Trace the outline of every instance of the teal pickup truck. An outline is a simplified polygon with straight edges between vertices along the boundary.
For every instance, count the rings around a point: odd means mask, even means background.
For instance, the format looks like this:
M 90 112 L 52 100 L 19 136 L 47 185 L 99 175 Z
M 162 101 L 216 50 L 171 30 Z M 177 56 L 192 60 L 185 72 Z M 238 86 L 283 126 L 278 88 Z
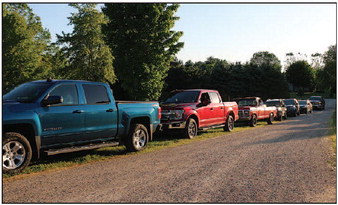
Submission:
M 3 165 L 3 173 L 12 173 L 19 172 L 29 165 L 31 159 L 38 159 L 42 154 L 50 155 L 124 144 L 128 151 L 139 151 L 145 148 L 148 142 L 152 140 L 153 133 L 160 128 L 161 110 L 158 102 L 115 101 L 110 88 L 107 84 L 98 82 L 79 81 L 71 80 L 49 80 L 29 82 L 19 86 L 3 96 L 3 123 L 2 127 Z

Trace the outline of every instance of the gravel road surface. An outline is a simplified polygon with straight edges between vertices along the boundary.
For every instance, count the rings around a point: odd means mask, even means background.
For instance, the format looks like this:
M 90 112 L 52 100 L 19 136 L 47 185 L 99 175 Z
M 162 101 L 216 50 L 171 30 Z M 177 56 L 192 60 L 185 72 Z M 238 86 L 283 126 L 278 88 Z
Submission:
M 327 106 L 325 111 L 316 111 L 312 114 L 290 118 L 286 121 L 272 125 L 255 128 L 245 131 L 179 146 L 142 154 L 120 157 L 61 170 L 41 173 L 15 180 L 4 180 L 3 185 L 3 203 L 139 203 L 143 202 L 154 203 L 265 203 L 305 203 L 309 202 L 322 203 L 336 203 L 336 170 L 330 166 L 328 162 L 331 158 L 330 143 L 327 137 L 328 122 L 336 105 L 336 100 L 327 100 Z

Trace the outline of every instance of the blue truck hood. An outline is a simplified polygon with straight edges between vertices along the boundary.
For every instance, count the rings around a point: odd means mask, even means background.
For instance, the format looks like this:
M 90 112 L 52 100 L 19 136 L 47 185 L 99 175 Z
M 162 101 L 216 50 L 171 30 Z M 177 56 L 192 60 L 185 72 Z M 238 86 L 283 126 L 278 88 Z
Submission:
M 7 114 L 14 113 L 24 112 L 29 111 L 36 108 L 37 106 L 37 104 L 35 103 L 24 103 L 16 102 L 12 101 L 14 102 L 7 102 L 3 103 L 2 107 L 3 111 L 3 117 L 6 117 Z

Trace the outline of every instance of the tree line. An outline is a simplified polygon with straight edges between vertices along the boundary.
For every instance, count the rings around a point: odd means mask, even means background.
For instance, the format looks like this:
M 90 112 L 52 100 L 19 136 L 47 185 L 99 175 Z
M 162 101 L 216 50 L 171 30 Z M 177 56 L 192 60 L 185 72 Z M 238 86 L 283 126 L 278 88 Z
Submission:
M 58 34 L 56 42 L 51 42 L 51 37 L 49 31 L 42 27 L 41 20 L 27 4 L 14 4 L 4 3 L 3 8 L 2 20 L 3 24 L 3 65 L 3 89 L 5 93 L 22 83 L 34 80 L 51 78 L 58 79 L 70 79 L 108 82 L 112 88 L 117 99 L 134 100 L 156 100 L 163 99 L 171 90 L 190 88 L 207 88 L 219 90 L 224 99 L 229 100 L 236 97 L 254 95 L 264 98 L 285 98 L 289 96 L 287 81 L 300 89 L 327 90 L 336 93 L 336 46 L 331 46 L 326 53 L 314 55 L 313 59 L 317 60 L 315 64 L 309 65 L 306 60 L 298 59 L 291 53 L 287 54 L 288 63 L 285 67 L 286 72 L 282 72 L 282 66 L 280 60 L 272 53 L 266 51 L 254 53 L 249 62 L 241 63 L 230 63 L 225 60 L 212 57 L 203 62 L 180 61 L 174 57 L 185 44 L 179 41 L 184 32 L 171 30 L 179 17 L 175 16 L 179 4 L 151 3 L 130 4 L 126 3 L 105 3 L 101 11 L 96 9 L 97 4 L 68 4 L 77 10 L 68 17 L 69 23 L 73 28 L 72 32 Z

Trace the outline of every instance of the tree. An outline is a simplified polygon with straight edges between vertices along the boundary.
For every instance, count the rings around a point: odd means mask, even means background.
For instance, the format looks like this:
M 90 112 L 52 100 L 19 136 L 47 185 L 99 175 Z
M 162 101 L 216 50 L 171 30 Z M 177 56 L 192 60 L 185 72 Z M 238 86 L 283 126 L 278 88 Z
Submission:
M 183 33 L 177 32 L 171 30 L 175 22 L 179 18 L 174 15 L 179 6 L 177 4 L 151 3 L 143 4 L 117 3 L 111 4 L 107 3 L 102 9 L 111 22 L 103 27 L 106 39 L 113 52 L 115 58 L 114 65 L 117 77 L 119 81 L 114 91 L 118 96 L 122 96 L 127 99 L 140 100 L 157 100 L 160 96 L 164 85 L 163 81 L 166 76 L 170 66 L 170 62 L 174 61 L 174 55 L 183 47 L 183 43 L 178 42 Z
M 298 87 L 301 89 L 308 88 L 312 89 L 314 84 L 314 72 L 312 67 L 305 61 L 297 61 L 293 63 L 287 68 L 286 75 L 286 77 L 289 83 L 293 84 L 293 85 Z
M 322 79 L 322 83 L 330 92 L 331 97 L 336 91 L 336 79 L 337 73 L 336 66 L 337 68 L 336 57 L 336 52 L 337 50 L 336 45 L 333 45 L 329 47 L 328 51 L 325 52 L 323 56 L 324 68 L 323 67 Z
M 280 71 L 282 67 L 281 64 L 280 60 L 275 56 L 275 54 L 265 51 L 261 52 L 258 52 L 254 53 L 252 58 L 250 60 L 250 64 L 255 65 L 259 67 L 264 66 L 269 66 L 275 69 Z
M 51 71 L 50 62 L 49 62 L 45 52 L 50 42 L 50 34 L 47 30 L 43 28 L 39 17 L 35 15 L 27 4 L 3 4 L 3 14 L 2 12 L 3 22 L 2 54 L 3 62 L 3 88 L 5 92 L 24 82 L 48 77 Z
M 78 10 L 77 13 L 73 13 L 68 19 L 70 20 L 70 25 L 74 25 L 73 33 L 58 35 L 58 43 L 63 46 L 62 51 L 67 58 L 69 64 L 62 71 L 66 78 L 94 81 L 101 81 L 113 84 L 116 80 L 116 78 L 113 67 L 113 57 L 110 48 L 104 41 L 101 27 L 108 22 L 108 19 L 100 12 L 95 8 L 96 4 L 69 4 L 73 7 Z

